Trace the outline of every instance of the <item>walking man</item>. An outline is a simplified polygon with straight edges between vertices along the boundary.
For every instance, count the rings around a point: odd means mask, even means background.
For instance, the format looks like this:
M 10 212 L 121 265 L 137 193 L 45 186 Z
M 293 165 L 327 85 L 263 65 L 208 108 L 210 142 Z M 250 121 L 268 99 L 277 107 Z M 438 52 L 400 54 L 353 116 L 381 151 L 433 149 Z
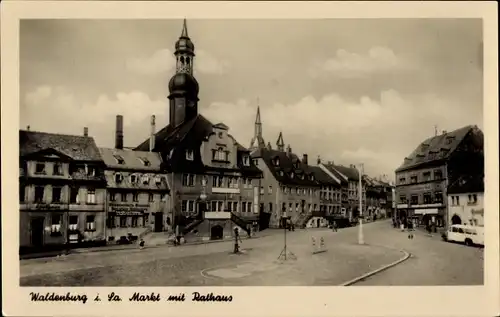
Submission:
M 234 248 L 234 253 L 240 253 L 239 247 L 239 243 L 242 243 L 241 239 L 239 235 L 239 231 L 237 227 L 235 227 L 234 230 L 235 241 Z
M 413 223 L 411 219 L 408 219 L 407 227 L 409 235 L 408 233 L 408 239 L 413 239 Z

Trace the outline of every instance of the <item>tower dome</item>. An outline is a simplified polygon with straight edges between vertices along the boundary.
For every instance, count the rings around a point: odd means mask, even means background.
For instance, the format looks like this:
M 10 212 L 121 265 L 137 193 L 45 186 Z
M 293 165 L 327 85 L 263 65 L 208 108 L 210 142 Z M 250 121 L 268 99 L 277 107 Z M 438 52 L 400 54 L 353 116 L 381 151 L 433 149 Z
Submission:
M 183 53 L 187 53 L 193 56 L 194 56 L 194 50 L 195 48 L 193 43 L 189 37 L 189 35 L 188 37 L 186 18 L 185 20 L 184 18 L 183 27 L 180 38 L 176 41 L 175 46 L 175 52 L 176 54 Z
M 192 96 L 197 96 L 199 92 L 199 85 L 197 81 L 193 76 L 188 73 L 177 73 L 169 80 L 169 90 L 170 94 L 177 94 L 175 93 L 186 94 Z

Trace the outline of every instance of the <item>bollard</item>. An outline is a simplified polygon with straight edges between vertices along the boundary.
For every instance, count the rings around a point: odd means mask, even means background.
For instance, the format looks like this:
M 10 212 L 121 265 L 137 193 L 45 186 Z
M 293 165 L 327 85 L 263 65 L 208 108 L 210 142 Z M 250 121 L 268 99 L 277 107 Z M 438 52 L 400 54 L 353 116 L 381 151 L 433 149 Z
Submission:
M 311 238 L 312 244 L 312 253 L 314 254 L 317 248 L 316 243 L 316 238 L 314 236 Z
M 313 254 L 316 254 L 326 252 L 326 249 L 324 239 L 323 237 L 320 237 L 320 242 L 319 246 L 316 246 L 316 240 L 313 236 Z

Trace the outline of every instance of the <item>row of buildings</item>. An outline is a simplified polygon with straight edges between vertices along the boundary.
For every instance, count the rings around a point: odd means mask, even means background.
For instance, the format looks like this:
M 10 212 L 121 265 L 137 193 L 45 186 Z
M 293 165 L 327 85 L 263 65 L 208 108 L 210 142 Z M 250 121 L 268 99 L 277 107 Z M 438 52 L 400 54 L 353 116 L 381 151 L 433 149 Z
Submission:
M 396 189 L 384 177 L 374 178 L 362 174 L 354 165 L 343 166 L 318 158 L 311 163 L 306 153 L 298 157 L 289 144 L 286 148 L 281 132 L 274 147 L 264 141 L 259 108 L 257 112 L 254 136 L 248 149 L 241 145 L 229 132 L 229 127 L 222 123 L 212 123 L 198 112 L 199 85 L 193 74 L 195 47 L 188 34 L 185 20 L 181 35 L 175 45 L 176 71 L 169 82 L 169 124 L 157 131 L 153 115 L 151 119 L 150 133 L 141 144 L 131 147 L 124 147 L 123 116 L 117 115 L 114 148 L 99 148 L 85 127 L 81 136 L 54 134 L 24 130 L 20 130 L 20 245 L 23 250 L 36 249 L 51 245 L 79 245 L 105 243 L 129 235 L 140 237 L 150 234 L 167 232 L 202 240 L 220 239 L 231 235 L 235 226 L 249 232 L 253 228 L 281 228 L 287 218 L 297 226 L 323 226 L 334 219 L 355 220 L 359 214 L 359 201 L 361 196 L 364 217 L 383 217 L 391 214 L 395 206 L 395 196 L 403 205 L 400 180 Z M 398 170 L 397 175 L 406 175 L 408 164 Z M 404 216 L 400 207 L 398 217 Z

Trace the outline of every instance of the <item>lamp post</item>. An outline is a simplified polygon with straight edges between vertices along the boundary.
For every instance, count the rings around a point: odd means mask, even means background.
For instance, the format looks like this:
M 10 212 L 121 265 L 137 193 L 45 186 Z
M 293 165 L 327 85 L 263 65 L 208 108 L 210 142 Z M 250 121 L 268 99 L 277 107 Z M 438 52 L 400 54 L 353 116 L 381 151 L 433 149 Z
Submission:
M 362 200 L 363 196 L 362 189 L 362 179 L 363 169 L 363 165 L 362 163 L 358 165 L 359 177 L 359 213 L 358 217 L 359 219 L 358 240 L 358 244 L 363 245 L 364 243 L 364 237 L 362 224 L 363 224 Z

